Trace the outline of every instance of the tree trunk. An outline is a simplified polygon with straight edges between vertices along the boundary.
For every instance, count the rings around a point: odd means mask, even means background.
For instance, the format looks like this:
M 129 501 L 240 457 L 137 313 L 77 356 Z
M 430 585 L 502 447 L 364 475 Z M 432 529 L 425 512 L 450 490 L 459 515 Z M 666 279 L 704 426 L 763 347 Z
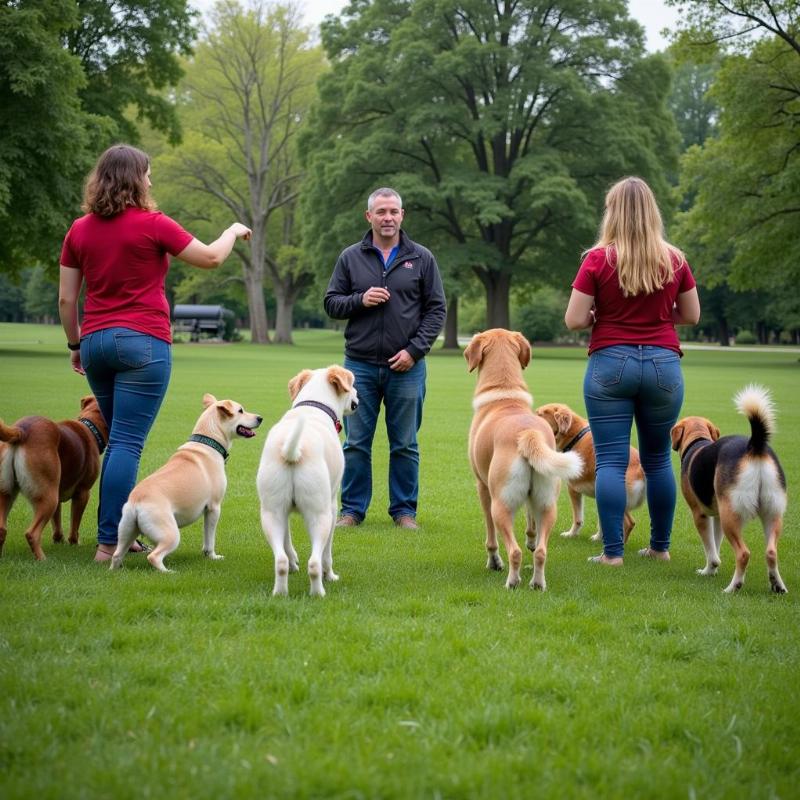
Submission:
M 718 318 L 718 332 L 720 345 L 726 347 L 730 345 L 730 333 L 727 320 L 724 316 Z
M 487 271 L 485 275 L 484 285 L 486 289 L 487 311 L 487 328 L 510 328 L 510 296 L 511 274 L 507 272 Z
M 276 292 L 276 313 L 274 341 L 277 343 L 293 344 L 292 333 L 293 310 L 294 300 L 293 296 L 287 296 L 280 292 Z
M 247 297 L 250 320 L 251 339 L 252 343 L 263 344 L 269 343 L 268 325 L 263 292 L 263 273 L 257 274 L 255 270 L 245 268 L 244 279 Z
M 448 304 L 444 332 L 444 338 L 443 349 L 458 349 L 458 295 L 452 295 Z

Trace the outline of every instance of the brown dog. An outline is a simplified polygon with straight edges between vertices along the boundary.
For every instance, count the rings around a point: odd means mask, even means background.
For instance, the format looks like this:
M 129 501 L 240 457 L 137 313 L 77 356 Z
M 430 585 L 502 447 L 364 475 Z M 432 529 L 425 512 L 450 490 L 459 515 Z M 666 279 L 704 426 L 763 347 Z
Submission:
M 0 423 L 0 535 L 0 554 L 6 538 L 8 515 L 19 491 L 27 498 L 34 511 L 33 519 L 25 536 L 37 561 L 46 559 L 40 543 L 46 523 L 53 521 L 53 542 L 63 542 L 60 507 L 62 503 L 72 500 L 69 540 L 71 544 L 78 544 L 80 523 L 89 498 L 90 491 L 99 474 L 100 456 L 107 442 L 108 428 L 94 396 L 88 395 L 81 400 L 81 413 L 77 420 L 54 421 L 40 416 L 26 416 L 10 426 Z
M 595 479 L 596 463 L 592 434 L 587 420 L 574 412 L 566 404 L 551 403 L 536 408 L 536 414 L 546 420 L 555 435 L 557 449 L 561 452 L 574 451 L 580 455 L 585 466 L 580 476 L 568 482 L 568 492 L 572 508 L 573 519 L 572 528 L 559 534 L 566 538 L 578 537 L 583 524 L 584 496 L 595 498 Z M 627 500 L 623 523 L 623 536 L 626 544 L 636 521 L 629 512 L 642 504 L 645 496 L 645 479 L 638 452 L 635 448 L 631 447 L 628 466 L 625 476 L 626 495 Z M 598 528 L 597 532 L 589 538 L 593 541 L 602 541 L 602 531 Z
M 672 430 L 673 449 L 681 453 L 681 488 L 704 546 L 707 564 L 697 572 L 703 575 L 715 575 L 720 564 L 719 546 L 721 541 L 720 527 L 733 548 L 736 562 L 733 578 L 724 591 L 729 593 L 739 590 L 743 584 L 750 553 L 742 538 L 742 530 L 746 522 L 756 516 L 761 519 L 766 542 L 766 556 L 770 585 L 773 592 L 784 594 L 787 590 L 778 570 L 777 546 L 782 527 L 787 498 L 785 476 L 777 457 L 767 443 L 774 428 L 774 413 L 768 390 L 757 386 L 750 386 L 736 394 L 735 403 L 739 412 L 748 417 L 751 428 L 751 436 L 731 435 L 720 438 L 720 430 L 706 418 L 693 416 L 681 419 Z
M 553 434 L 548 424 L 532 411 L 532 399 L 522 375 L 531 358 L 530 343 L 519 333 L 498 328 L 475 335 L 464 353 L 470 372 L 478 368 L 478 380 L 473 401 L 474 415 L 469 436 L 469 454 L 485 519 L 486 531 L 487 569 L 503 570 L 503 563 L 498 553 L 497 530 L 502 534 L 510 564 L 506 587 L 513 588 L 519 584 L 522 555 L 513 532 L 514 515 L 519 507 L 525 503 L 527 515 L 526 545 L 534 554 L 534 569 L 530 587 L 542 590 L 546 589 L 545 568 L 549 536 L 557 515 L 557 501 L 561 479 L 576 479 L 584 467 L 577 453 L 557 453 Z

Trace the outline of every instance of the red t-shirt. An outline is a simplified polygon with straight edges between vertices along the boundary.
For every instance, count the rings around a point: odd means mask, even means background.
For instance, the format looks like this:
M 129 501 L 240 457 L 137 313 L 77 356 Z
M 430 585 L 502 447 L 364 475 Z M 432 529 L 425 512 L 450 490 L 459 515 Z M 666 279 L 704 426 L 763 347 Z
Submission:
M 109 327 L 124 327 L 152 335 L 171 343 L 170 313 L 165 293 L 165 279 L 169 266 L 168 254 L 177 255 L 192 241 L 193 236 L 172 219 L 160 212 L 130 207 L 121 213 L 109 218 L 90 213 L 76 220 L 68 232 L 63 244 L 60 262 L 62 266 L 81 270 L 86 287 L 81 336 Z
M 676 258 L 674 279 L 653 293 L 625 297 L 620 286 L 615 266 L 616 258 L 615 251 L 611 248 L 607 259 L 605 248 L 595 248 L 586 255 L 572 284 L 573 288 L 584 294 L 594 296 L 596 321 L 591 331 L 589 354 L 604 347 L 622 344 L 658 346 L 671 349 L 682 355 L 676 330 L 672 318 L 673 305 L 678 295 L 690 290 L 696 286 L 690 267 L 685 261 L 679 265 Z

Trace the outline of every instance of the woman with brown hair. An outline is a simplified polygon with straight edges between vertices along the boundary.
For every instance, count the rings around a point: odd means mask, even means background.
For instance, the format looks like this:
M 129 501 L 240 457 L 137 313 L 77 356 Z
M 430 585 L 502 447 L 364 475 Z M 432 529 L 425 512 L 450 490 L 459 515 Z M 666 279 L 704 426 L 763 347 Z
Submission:
M 678 418 L 683 398 L 683 378 L 680 365 L 681 352 L 675 324 L 696 324 L 701 314 L 695 280 L 682 252 L 664 239 L 662 219 L 653 192 L 643 180 L 630 176 L 613 185 L 607 194 L 599 241 L 587 252 L 577 274 L 565 316 L 566 326 L 572 330 L 590 327 L 589 359 L 584 380 L 584 397 L 596 453 L 596 498 L 605 552 L 589 560 L 616 566 L 623 562 L 623 518 L 626 505 L 625 473 L 628 463 L 632 422 L 636 421 L 641 462 L 644 469 L 651 530 L 649 547 L 639 551 L 642 556 L 667 561 L 676 499 L 676 485 L 672 469 L 670 431 Z
M 66 336 L 73 371 L 85 374 L 110 430 L 100 480 L 96 561 L 109 561 L 117 543 L 117 529 L 123 504 L 134 485 L 143 445 L 165 395 L 171 373 L 171 332 L 169 308 L 164 287 L 170 255 L 198 268 L 214 269 L 226 260 L 238 238 L 249 239 L 250 229 L 235 222 L 209 245 L 200 242 L 169 217 L 157 211 L 150 194 L 150 162 L 146 153 L 122 143 L 105 150 L 87 179 L 82 209 L 87 213 L 73 223 L 63 243 L 60 264 L 59 313 Z M 79 322 L 78 300 L 82 285 L 86 284 L 83 317 Z M 145 549 L 139 542 L 132 549 Z

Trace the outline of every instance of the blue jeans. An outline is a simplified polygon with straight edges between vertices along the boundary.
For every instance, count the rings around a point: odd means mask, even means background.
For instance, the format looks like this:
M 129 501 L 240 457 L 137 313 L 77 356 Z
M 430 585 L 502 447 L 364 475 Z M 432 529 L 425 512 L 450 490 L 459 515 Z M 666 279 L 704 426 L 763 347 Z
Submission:
M 628 464 L 632 420 L 636 421 L 641 462 L 646 478 L 646 493 L 651 522 L 650 549 L 668 551 L 676 501 L 676 484 L 672 468 L 670 431 L 677 420 L 683 400 L 684 387 L 679 355 L 670 349 L 652 346 L 616 345 L 596 351 L 590 356 L 584 380 L 584 396 L 596 454 L 596 498 L 606 557 L 618 557 L 623 555 L 623 517 L 626 505 L 625 474 Z
M 346 437 L 344 446 L 345 466 L 341 495 L 341 513 L 351 515 L 360 521 L 364 519 L 372 497 L 372 472 L 371 449 L 382 401 L 385 408 L 385 419 L 390 448 L 389 465 L 389 515 L 394 519 L 403 515 L 416 516 L 418 492 L 419 456 L 417 433 L 421 425 L 427 367 L 423 358 L 406 372 L 394 372 L 387 366 L 378 366 L 345 357 L 344 366 L 354 373 L 359 405 L 355 414 L 343 418 Z
M 100 476 L 98 519 L 98 543 L 115 545 L 122 508 L 135 484 L 143 446 L 166 392 L 170 377 L 172 360 L 171 347 L 167 342 L 144 333 L 121 327 L 115 327 L 94 332 L 81 339 L 81 360 L 89 383 L 109 428 L 109 438 Z

